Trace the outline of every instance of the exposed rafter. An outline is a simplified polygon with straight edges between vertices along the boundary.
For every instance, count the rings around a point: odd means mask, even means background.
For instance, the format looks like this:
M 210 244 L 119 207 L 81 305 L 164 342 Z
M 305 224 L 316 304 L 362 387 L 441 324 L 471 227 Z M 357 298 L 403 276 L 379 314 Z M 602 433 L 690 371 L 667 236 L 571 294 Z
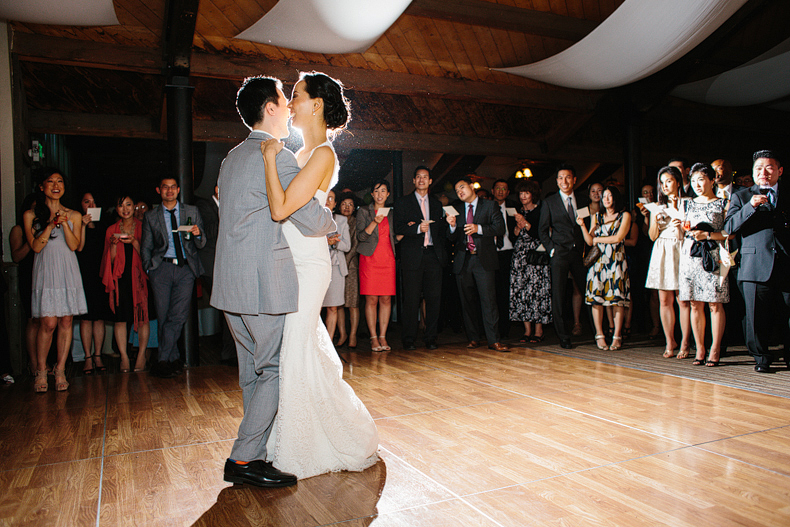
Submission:
M 414 0 L 407 9 L 406 14 L 440 19 L 467 24 L 523 32 L 541 36 L 545 36 L 577 41 L 584 37 L 596 27 L 597 23 L 589 20 L 558 15 L 552 13 L 526 9 L 480 0 Z

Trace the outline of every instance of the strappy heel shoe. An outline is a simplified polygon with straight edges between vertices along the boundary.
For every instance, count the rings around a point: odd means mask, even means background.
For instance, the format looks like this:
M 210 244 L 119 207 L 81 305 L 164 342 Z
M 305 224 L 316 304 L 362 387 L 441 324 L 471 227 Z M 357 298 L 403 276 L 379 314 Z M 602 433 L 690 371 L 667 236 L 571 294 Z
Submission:
M 87 356 L 85 359 L 85 365 L 82 371 L 83 375 L 87 376 L 93 374 L 95 370 L 95 368 L 92 356 Z M 86 367 L 88 366 L 88 361 L 90 361 L 90 368 Z
M 613 336 L 612 339 L 612 343 L 609 347 L 609 350 L 620 350 L 622 347 L 622 337 L 620 336 Z
M 605 344 L 606 340 L 604 335 L 595 335 L 596 345 L 599 350 L 601 350 L 605 351 L 611 349 Z M 605 343 L 602 345 L 599 342 L 601 340 Z
M 99 353 L 92 355 L 94 367 L 97 373 L 103 372 L 107 371 L 107 367 L 104 365 L 100 354 Z
M 41 371 L 36 371 L 34 384 L 34 388 L 35 392 L 39 393 L 43 393 L 48 391 L 48 375 L 46 370 L 39 370 Z
M 378 344 L 378 336 L 372 336 L 371 338 L 370 336 L 371 344 L 371 351 L 375 352 L 379 352 L 383 350 L 383 347 L 379 345 L 377 346 L 373 346 L 373 340 L 375 339 Z
M 57 370 L 59 369 L 54 369 L 55 383 L 55 389 L 59 392 L 68 390 L 69 384 L 66 378 L 65 373 L 65 369 Z
M 386 337 L 384 336 L 380 336 L 378 337 L 380 344 L 382 341 L 382 339 L 384 339 L 384 343 L 381 346 L 381 351 L 388 351 L 392 349 L 386 342 Z

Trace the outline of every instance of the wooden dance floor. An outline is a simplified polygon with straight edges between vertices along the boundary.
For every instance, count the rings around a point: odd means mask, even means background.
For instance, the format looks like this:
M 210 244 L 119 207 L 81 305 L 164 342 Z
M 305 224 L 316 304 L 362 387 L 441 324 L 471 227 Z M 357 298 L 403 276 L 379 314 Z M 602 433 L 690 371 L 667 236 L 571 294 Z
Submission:
M 436 351 L 343 354 L 347 379 L 376 418 L 381 438 L 379 464 L 363 472 L 328 474 L 301 481 L 294 487 L 274 490 L 229 486 L 221 476 L 243 409 L 235 368 L 215 365 L 192 368 L 176 380 L 155 379 L 144 373 L 74 377 L 68 393 L 43 393 L 34 394 L 30 378 L 1 390 L 0 525 L 27 526 L 324 526 L 590 526 L 783 526 L 790 525 L 790 399 L 682 376 L 686 363 L 674 375 L 559 354 L 551 346 L 535 349 L 518 348 L 508 354 L 481 349 L 470 352 L 458 338 Z M 790 371 L 774 374 L 790 383 Z

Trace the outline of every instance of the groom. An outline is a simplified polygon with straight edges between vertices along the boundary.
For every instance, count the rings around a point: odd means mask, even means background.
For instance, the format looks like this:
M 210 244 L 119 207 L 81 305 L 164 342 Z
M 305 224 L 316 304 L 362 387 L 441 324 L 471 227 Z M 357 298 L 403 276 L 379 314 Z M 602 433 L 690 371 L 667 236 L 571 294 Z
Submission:
M 236 345 L 243 398 L 244 415 L 230 457 L 225 464 L 224 479 L 235 484 L 245 483 L 265 487 L 280 487 L 296 484 L 296 476 L 278 470 L 266 461 L 266 446 L 278 408 L 279 384 L 279 356 L 286 313 L 297 311 L 298 283 L 292 256 L 279 223 L 271 219 L 266 192 L 264 163 L 260 148 L 261 142 L 272 137 L 280 139 L 288 136 L 289 109 L 279 80 L 260 76 L 246 79 L 237 94 L 236 107 L 244 123 L 252 131 L 247 139 L 232 150 L 223 162 L 218 180 L 221 203 L 211 305 L 224 312 Z M 331 212 L 313 199 L 289 218 L 305 236 L 324 236 L 336 229 Z M 276 157 L 280 180 L 286 188 L 299 171 L 295 156 L 284 148 Z

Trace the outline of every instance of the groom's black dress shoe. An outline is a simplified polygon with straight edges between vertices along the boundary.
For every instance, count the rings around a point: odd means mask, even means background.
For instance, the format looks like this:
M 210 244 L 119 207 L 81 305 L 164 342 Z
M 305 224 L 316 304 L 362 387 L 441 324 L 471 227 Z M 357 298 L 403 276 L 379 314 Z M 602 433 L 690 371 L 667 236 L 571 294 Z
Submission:
M 297 484 L 297 479 L 295 475 L 289 474 L 281 471 L 273 467 L 272 463 L 260 460 L 256 460 L 243 464 L 239 464 L 229 459 L 225 462 L 224 475 L 224 480 L 236 484 L 249 484 L 262 487 L 285 487 Z

